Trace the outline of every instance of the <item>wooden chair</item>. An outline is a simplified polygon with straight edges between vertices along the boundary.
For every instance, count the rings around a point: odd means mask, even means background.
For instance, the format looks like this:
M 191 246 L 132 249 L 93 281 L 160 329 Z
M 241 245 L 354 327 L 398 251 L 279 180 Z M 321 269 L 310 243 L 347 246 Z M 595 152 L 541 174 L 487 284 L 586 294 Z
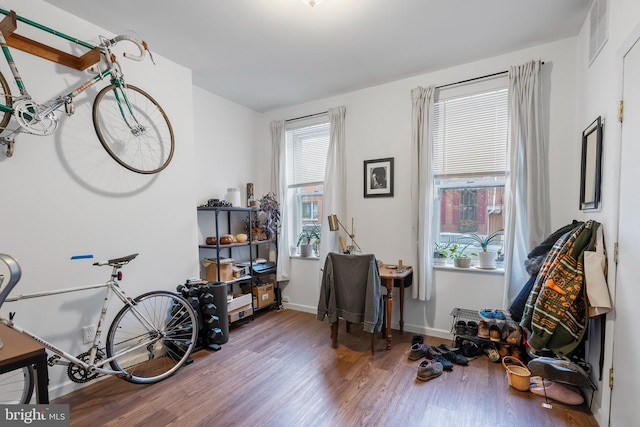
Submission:
M 339 317 L 345 319 L 347 333 L 350 333 L 351 323 L 362 323 L 364 331 L 371 333 L 371 353 L 374 354 L 374 334 L 382 329 L 384 314 L 384 308 L 381 287 L 381 281 L 375 256 L 371 254 L 367 255 L 354 255 L 330 253 L 325 261 L 318 311 L 318 319 L 323 320 L 327 316 L 331 325 L 332 347 L 337 348 Z

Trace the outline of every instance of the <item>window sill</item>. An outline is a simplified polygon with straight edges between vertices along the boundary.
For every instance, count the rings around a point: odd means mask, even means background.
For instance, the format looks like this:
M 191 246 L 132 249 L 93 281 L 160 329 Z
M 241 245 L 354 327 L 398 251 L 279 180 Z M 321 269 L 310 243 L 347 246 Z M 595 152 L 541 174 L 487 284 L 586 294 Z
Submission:
M 290 258 L 293 259 L 309 260 L 313 260 L 318 261 L 320 257 L 316 256 L 310 256 L 304 257 L 300 255 L 290 255 Z
M 451 264 L 447 264 L 445 265 L 435 265 L 433 266 L 435 270 L 444 270 L 451 271 L 472 273 L 489 274 L 502 274 L 506 273 L 503 267 L 499 267 L 495 269 L 482 269 L 477 266 L 472 265 L 470 268 L 464 268 L 456 267 Z

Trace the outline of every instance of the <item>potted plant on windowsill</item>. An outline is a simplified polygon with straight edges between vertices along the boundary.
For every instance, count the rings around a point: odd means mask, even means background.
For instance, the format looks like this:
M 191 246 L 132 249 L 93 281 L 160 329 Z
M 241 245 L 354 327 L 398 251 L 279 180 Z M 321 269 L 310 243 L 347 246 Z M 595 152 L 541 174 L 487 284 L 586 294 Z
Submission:
M 453 260 L 455 267 L 464 268 L 470 268 L 471 264 L 471 260 L 470 256 L 476 254 L 468 254 L 464 251 L 472 244 L 470 243 L 462 245 L 459 243 L 452 243 L 449 248 L 446 252 L 447 256 Z
M 300 247 L 300 255 L 303 257 L 308 257 L 313 255 L 314 251 L 314 245 L 320 241 L 320 232 L 319 227 L 316 223 L 311 230 L 303 230 L 298 236 L 297 246 Z
M 451 242 L 434 242 L 434 250 L 433 255 L 434 261 L 434 265 L 446 265 L 446 260 L 448 256 L 448 251 L 451 245 Z
M 487 235 L 471 234 L 465 234 L 466 237 L 472 240 L 474 244 L 479 246 L 483 249 L 478 255 L 479 264 L 478 268 L 485 269 L 496 269 L 496 264 L 497 252 L 489 250 L 489 245 L 503 234 L 503 230 L 501 229 Z

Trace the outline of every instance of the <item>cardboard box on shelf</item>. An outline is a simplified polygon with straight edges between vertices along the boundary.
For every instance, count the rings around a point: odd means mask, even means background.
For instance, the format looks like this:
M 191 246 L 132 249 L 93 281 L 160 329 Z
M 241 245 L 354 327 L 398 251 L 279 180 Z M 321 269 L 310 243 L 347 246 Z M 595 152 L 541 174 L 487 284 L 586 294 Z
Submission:
M 275 301 L 274 294 L 274 283 L 269 283 L 253 287 L 253 293 L 257 299 L 257 308 L 262 308 L 271 305 Z
M 218 282 L 218 267 L 220 267 L 220 281 L 230 281 L 234 279 L 233 274 L 233 265 L 234 259 L 230 258 L 222 259 L 219 260 L 219 265 L 217 259 L 203 258 L 203 264 L 206 270 L 206 280 L 210 282 Z
M 230 324 L 231 323 L 243 319 L 246 317 L 250 316 L 253 314 L 253 310 L 250 304 L 249 304 L 229 312 L 228 315 Z
M 234 294 L 232 299 L 228 303 L 228 308 L 227 306 L 228 313 L 239 308 L 247 305 L 251 306 L 252 300 L 252 294 Z

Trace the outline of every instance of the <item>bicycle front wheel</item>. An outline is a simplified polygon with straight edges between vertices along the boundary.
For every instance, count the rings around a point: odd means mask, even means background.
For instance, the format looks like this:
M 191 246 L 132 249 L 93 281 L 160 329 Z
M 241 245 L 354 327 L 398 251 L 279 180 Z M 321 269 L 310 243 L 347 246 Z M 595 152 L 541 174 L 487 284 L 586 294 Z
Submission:
M 198 324 L 196 315 L 191 305 L 183 298 L 173 293 L 165 291 L 154 291 L 135 298 L 133 306 L 126 305 L 116 316 L 109 330 L 106 342 L 106 350 L 109 358 L 116 357 L 110 363 L 113 369 L 123 372 L 122 378 L 133 383 L 153 383 L 163 380 L 179 369 L 188 359 L 196 342 Z
M 100 90 L 94 101 L 93 110 L 93 120 L 96 133 L 103 147 L 114 160 L 124 167 L 131 171 L 142 174 L 153 174 L 159 172 L 167 167 L 173 156 L 174 150 L 174 136 L 171 124 L 166 114 L 160 105 L 148 94 L 142 90 L 132 85 L 121 86 L 112 84 Z
M 0 375 L 0 404 L 25 404 L 30 402 L 32 396 L 34 384 L 34 374 L 32 366 L 28 366 L 1 374 Z

